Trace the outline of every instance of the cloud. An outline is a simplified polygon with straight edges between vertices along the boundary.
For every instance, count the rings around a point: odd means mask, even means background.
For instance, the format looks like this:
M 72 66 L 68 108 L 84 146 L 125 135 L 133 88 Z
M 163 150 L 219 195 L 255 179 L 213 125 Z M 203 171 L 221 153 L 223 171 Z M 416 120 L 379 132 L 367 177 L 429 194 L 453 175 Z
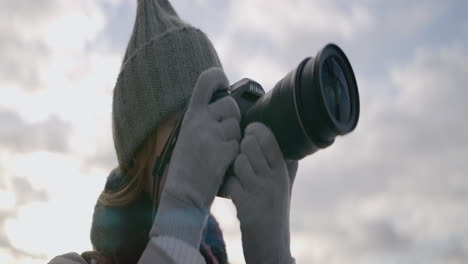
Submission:
M 206 1 L 191 2 L 191 4 L 179 4 L 181 17 L 188 16 L 195 25 L 203 25 L 202 29 L 211 37 L 220 56 L 226 71 L 232 82 L 247 76 L 257 79 L 269 89 L 278 80 L 295 67 L 306 57 L 315 56 L 324 45 L 330 42 L 337 43 L 345 50 L 352 62 L 356 72 L 360 75 L 376 75 L 367 77 L 379 78 L 399 58 L 412 55 L 414 48 L 421 40 L 431 24 L 441 17 L 449 15 L 450 4 L 445 5 L 439 1 L 412 2 L 396 1 L 389 2 L 368 0 L 364 1 L 296 1 L 287 5 L 280 1 L 255 2 L 247 1 L 235 1 L 226 3 L 214 11 L 204 8 Z M 223 14 L 218 20 L 224 23 L 211 23 L 212 20 L 203 19 L 203 14 Z M 272 69 L 274 74 L 267 76 L 263 73 Z
M 230 19 L 229 18 L 230 13 L 236 1 L 221 1 L 199 0 L 192 1 L 170 1 L 176 11 L 183 20 L 186 21 L 192 25 L 201 29 L 212 36 L 223 34 L 226 29 L 226 25 L 225 21 Z M 243 17 L 241 13 L 238 13 L 239 17 Z M 207 16 L 211 19 L 203 19 Z M 213 23 L 213 21 L 217 21 L 219 23 Z
M 415 58 L 411 64 L 401 68 L 393 70 L 392 75 L 392 79 L 396 86 L 401 87 L 400 106 L 408 113 L 421 116 L 429 113 L 429 118 L 437 118 L 438 121 L 442 121 L 441 117 L 455 123 L 454 118 L 458 118 L 463 111 L 465 102 L 468 97 L 468 91 L 464 88 L 464 84 L 468 82 L 468 64 L 467 60 L 468 56 L 467 51 L 461 47 L 456 45 L 445 48 L 439 52 L 435 52 L 430 49 L 420 49 L 417 53 Z M 450 103 L 451 107 L 446 108 L 447 103 Z
M 6 231 L 7 222 L 17 217 L 20 208 L 31 203 L 39 201 L 47 202 L 48 198 L 47 194 L 43 191 L 38 190 L 32 186 L 30 182 L 26 178 L 13 177 L 11 181 L 11 188 L 6 188 L 7 192 L 13 192 L 15 196 L 14 203 L 16 204 L 11 208 L 4 208 L 0 207 L 0 250 L 6 251 L 9 254 L 15 259 L 28 258 L 39 259 L 44 258 L 44 254 L 34 254 L 15 246 L 12 242 Z M 5 185 L 0 190 L 1 191 L 7 186 Z
M 10 241 L 8 240 L 6 235 L 3 229 L 4 224 L 5 220 L 13 216 L 14 215 L 10 212 L 0 211 L 0 248 L 7 248 L 11 247 Z
M 132 32 L 136 11 L 136 1 L 116 0 L 106 0 L 101 4 L 106 16 L 105 25 L 102 30 L 91 43 L 90 46 L 97 47 L 108 53 L 111 52 L 117 54 L 122 58 L 125 51 L 126 46 Z
M 26 257 L 28 257 L 35 256 L 15 247 L 8 238 L 8 237 L 5 231 L 4 232 L 4 227 L 6 220 L 11 218 L 15 215 L 11 212 L 4 212 L 0 211 L 0 249 L 1 249 L 7 252 L 15 258 Z
M 5 177 L 4 173 L 5 173 L 4 169 L 1 163 L 0 164 L 0 189 L 3 188 L 5 188 Z
M 372 74 L 379 77 L 398 61 L 412 55 L 415 47 L 428 41 L 427 35 L 431 28 L 437 24 L 437 29 L 450 28 L 454 25 L 443 24 L 452 14 L 451 10 L 458 5 L 455 1 L 443 2 L 433 0 L 421 2 L 358 0 L 353 1 L 295 1 L 289 4 L 279 1 L 256 2 L 246 1 L 234 1 L 226 3 L 215 11 L 203 8 L 205 1 L 198 1 L 185 5 L 179 4 L 179 7 L 190 6 L 192 12 L 181 10 L 179 14 L 189 16 L 195 25 L 203 25 L 202 29 L 212 37 L 228 75 L 234 81 L 247 75 L 253 76 L 273 64 L 285 74 L 294 68 L 304 57 L 313 56 L 327 43 L 332 42 L 339 44 L 348 54 L 358 73 Z M 219 19 L 222 23 L 211 23 L 211 19 L 204 19 L 203 14 L 214 14 L 223 14 Z M 455 38 L 458 34 L 456 30 L 446 35 L 447 39 Z M 261 81 L 271 86 L 274 82 L 267 79 Z M 245 65 L 252 65 L 248 68 L 258 70 L 243 71 Z M 461 24 L 462 16 L 458 16 L 455 24 Z M 270 58 L 270 64 L 264 64 L 256 61 L 265 61 Z M 269 76 L 276 81 L 283 76 Z
M 365 31 L 372 26 L 373 16 L 365 5 L 355 2 L 346 6 L 346 8 L 339 8 L 336 2 L 322 1 L 299 1 L 286 5 L 281 1 L 236 1 L 231 3 L 230 9 L 225 17 L 225 22 L 222 33 L 213 36 L 215 45 L 220 53 L 225 69 L 233 78 L 238 79 L 245 75 L 256 76 L 258 71 L 267 68 L 272 64 L 282 72 L 282 76 L 270 76 L 276 81 L 299 64 L 302 59 L 309 56 L 314 56 L 327 42 L 351 38 L 361 31 Z M 274 81 L 266 79 L 261 81 L 272 87 Z M 258 69 L 247 72 L 243 69 L 246 65 L 251 65 L 250 69 Z M 267 64 L 259 62 L 265 62 L 271 60 Z M 207 26 L 207 31 L 212 27 Z
M 0 132 L 0 147 L 11 151 L 21 153 L 38 150 L 45 150 L 53 152 L 66 152 L 69 150 L 68 143 L 68 138 L 71 131 L 70 125 L 66 122 L 54 116 L 43 122 L 32 124 L 26 123 L 17 113 L 6 110 L 0 110 L 0 123 L 2 123 L 2 129 Z
M 0 5 L 0 54 L 4 62 L 0 67 L 0 75 L 3 86 L 13 86 L 30 92 L 47 87 L 47 82 L 42 74 L 43 70 L 54 68 L 54 64 L 64 55 L 75 56 L 77 52 L 84 51 L 87 42 L 95 39 L 96 35 L 102 28 L 103 20 L 102 13 L 98 6 L 91 1 L 70 2 L 61 0 L 47 0 L 33 3 L 23 0 L 17 1 L 3 1 Z M 70 68 L 61 65 L 65 75 L 69 74 Z
M 17 217 L 21 208 L 35 202 L 47 202 L 49 199 L 48 194 L 43 190 L 35 188 L 28 179 L 21 177 L 12 177 L 8 171 L 2 168 L 2 164 L 0 164 L 0 193 L 1 199 L 0 208 L 0 251 L 9 255 L 14 259 L 44 259 L 44 254 L 35 254 L 16 246 L 8 235 L 7 228 L 7 223 Z
M 0 37 L 0 53 L 6 62 L 0 66 L 0 86 L 0 118 L 5 124 L 5 130 L 0 130 L 0 147 L 13 151 L 24 152 L 43 149 L 55 152 L 64 152 L 71 151 L 79 155 L 86 155 L 92 151 L 94 140 L 93 136 L 110 117 L 111 92 L 118 72 L 120 55 L 115 55 L 110 47 L 113 39 L 107 40 L 108 34 L 100 34 L 105 28 L 107 20 L 113 10 L 121 9 L 120 14 L 128 5 L 128 1 L 114 0 L 86 1 L 72 2 L 61 0 L 49 0 L 39 4 L 31 4 L 27 1 L 3 2 L 5 16 L 1 16 Z M 107 25 L 120 32 L 115 16 Z M 104 110 L 106 103 L 108 108 Z
M 31 202 L 46 201 L 48 200 L 48 196 L 46 192 L 42 190 L 40 191 L 35 189 L 27 179 L 18 177 L 14 177 L 12 181 L 12 186 L 15 192 L 16 198 L 16 207 L 18 207 L 22 206 Z
M 467 165 L 464 159 L 468 154 L 467 125 L 464 121 L 468 60 L 466 40 L 468 24 L 462 11 L 465 4 L 455 1 L 378 1 L 374 0 L 336 1 L 244 1 L 174 1 L 173 4 L 181 17 L 205 31 L 214 42 L 232 83 L 245 76 L 258 80 L 267 90 L 305 57 L 314 55 L 326 42 L 336 42 L 345 50 L 353 65 L 361 92 L 361 120 L 355 132 L 337 140 L 334 145 L 301 161 L 293 197 L 291 216 L 292 247 L 298 263 L 463 263 L 468 258 L 467 225 L 459 219 L 467 219 L 466 206 L 468 199 Z M 94 202 L 105 181 L 106 171 L 116 165 L 110 125 L 112 89 L 133 24 L 136 1 L 108 0 L 67 1 L 63 0 L 29 1 L 20 0 L 0 2 L 0 55 L 5 61 L 0 67 L 0 123 L 3 127 L 0 131 L 0 188 L 7 188 L 5 173 L 15 172 L 23 178 L 11 178 L 8 191 L 16 191 L 22 217 L 16 217 L 17 210 L 0 211 L 0 248 L 16 246 L 34 252 L 62 253 L 85 248 L 90 244 L 86 236 Z M 242 263 L 239 231 L 232 207 L 217 205 L 232 260 Z M 55 236 L 47 243 L 33 243 L 24 230 Z M 12 217 L 10 235 L 15 241 L 9 241 L 3 228 L 6 219 Z M 38 232 L 30 219 L 35 217 L 45 227 Z M 29 206 L 30 201 L 49 199 L 48 204 Z M 67 229 L 62 222 L 73 222 L 76 229 Z M 92 195 L 76 199 L 85 190 Z M 46 167 L 47 175 L 36 175 Z M 448 47 L 454 38 L 460 43 Z M 54 220 L 49 217 L 60 211 Z
M 109 171 L 117 166 L 118 166 L 117 158 L 114 147 L 111 140 L 107 139 L 108 140 L 101 141 L 97 147 L 95 152 L 86 158 L 84 166 L 85 169 L 94 168 L 101 168 L 105 169 Z
M 468 99 L 468 93 L 465 88 L 468 74 L 466 64 L 468 52 L 460 47 L 449 47 L 442 49 L 420 49 L 409 63 L 395 68 L 388 78 L 395 92 L 393 96 L 373 97 L 378 101 L 371 104 L 361 104 L 362 116 L 356 132 L 339 140 L 327 150 L 322 150 L 301 162 L 293 204 L 292 228 L 296 232 L 307 232 L 310 237 L 325 237 L 321 243 L 330 245 L 324 263 L 371 263 L 375 260 L 389 258 L 393 260 L 388 263 L 408 263 L 416 259 L 422 260 L 426 263 L 438 263 L 445 259 L 451 259 L 455 263 L 462 263 L 468 251 L 468 225 L 456 223 L 468 217 L 465 208 L 468 201 L 468 181 L 465 176 L 468 166 L 464 160 L 468 153 L 468 125 L 464 121 L 465 103 Z
M 49 16 L 49 11 L 53 10 L 54 5 L 56 1 L 52 0 L 44 0 L 39 3 L 35 2 L 32 3 L 26 0 L 19 0 L 10 2 L 5 2 L 0 3 L 0 8 L 3 19 L 10 15 L 15 11 L 17 19 L 22 19 L 27 20 L 28 18 L 34 20 L 43 18 Z
M 48 48 L 40 43 L 34 42 L 35 41 L 30 42 L 16 38 L 18 37 L 9 35 L 10 32 L 0 32 L 0 55 L 4 61 L 0 67 L 0 77 L 3 83 L 16 83 L 27 90 L 34 90 L 38 88 L 40 80 L 38 70 L 38 65 L 40 61 L 45 59 L 49 52 Z
M 26 24 L 32 24 L 45 18 L 50 14 L 54 6 L 53 1 L 49 0 L 31 3 L 30 1 L 18 0 L 20 1 L 3 1 L 0 4 L 0 20 L 1 24 L 0 29 L 0 55 L 4 61 L 0 67 L 0 77 L 4 83 L 18 82 L 23 87 L 28 90 L 36 89 L 39 81 L 38 65 L 41 61 L 46 59 L 49 52 L 48 48 L 44 44 L 33 39 L 28 39 L 27 36 L 21 36 L 21 28 Z

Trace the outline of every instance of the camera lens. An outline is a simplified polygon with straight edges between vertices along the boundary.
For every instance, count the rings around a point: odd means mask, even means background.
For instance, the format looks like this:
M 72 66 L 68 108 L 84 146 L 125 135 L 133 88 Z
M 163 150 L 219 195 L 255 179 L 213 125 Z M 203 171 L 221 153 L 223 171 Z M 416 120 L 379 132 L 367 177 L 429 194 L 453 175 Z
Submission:
M 282 79 L 267 93 L 258 99 L 253 106 L 248 109 L 242 121 L 243 128 L 252 122 L 259 121 L 267 125 L 275 135 L 285 158 L 298 160 L 332 144 L 337 136 L 349 133 L 356 127 L 359 117 L 359 96 L 357 83 L 350 63 L 342 50 L 334 44 L 329 44 L 319 51 L 315 58 L 310 57 L 305 59 Z
M 346 80 L 345 75 L 342 69 L 334 56 L 328 58 L 325 60 L 321 70 L 321 76 L 322 88 L 324 93 L 325 101 L 327 107 L 335 120 L 340 122 L 348 120 L 350 115 L 350 105 L 349 88 Z

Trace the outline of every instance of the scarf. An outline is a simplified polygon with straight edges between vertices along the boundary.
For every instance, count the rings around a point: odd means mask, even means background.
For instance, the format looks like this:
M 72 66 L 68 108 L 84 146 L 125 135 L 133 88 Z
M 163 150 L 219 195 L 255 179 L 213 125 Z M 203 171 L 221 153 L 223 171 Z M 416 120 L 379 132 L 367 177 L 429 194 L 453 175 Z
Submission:
M 149 241 L 149 233 L 152 226 L 152 201 L 146 193 L 142 193 L 136 200 L 127 206 L 119 207 L 113 207 L 105 206 L 98 202 L 95 205 L 91 230 L 91 240 L 94 250 L 85 252 L 81 256 L 91 264 L 91 258 L 95 260 L 97 264 L 132 264 L 137 263 L 146 246 Z M 207 264 L 223 264 L 227 263 L 227 257 L 225 245 L 221 229 L 214 216 L 210 214 L 203 232 L 202 238 L 199 250 L 204 257 Z M 114 169 L 107 179 L 104 192 L 116 192 L 124 179 L 120 174 L 117 169 Z

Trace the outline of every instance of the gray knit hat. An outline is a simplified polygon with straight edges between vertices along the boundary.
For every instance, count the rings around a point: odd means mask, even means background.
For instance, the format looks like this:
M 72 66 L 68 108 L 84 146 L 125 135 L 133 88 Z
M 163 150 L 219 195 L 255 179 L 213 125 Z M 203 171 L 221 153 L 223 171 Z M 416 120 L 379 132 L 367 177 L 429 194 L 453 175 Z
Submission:
M 118 159 L 120 166 L 128 167 L 137 149 L 149 134 L 166 118 L 169 113 L 182 109 L 188 101 L 192 93 L 193 88 L 200 74 L 205 70 L 212 67 L 222 67 L 216 52 L 211 42 L 203 32 L 181 20 L 171 5 L 167 0 L 138 0 L 136 19 L 132 35 L 129 41 L 120 72 L 114 89 L 112 118 L 113 136 Z

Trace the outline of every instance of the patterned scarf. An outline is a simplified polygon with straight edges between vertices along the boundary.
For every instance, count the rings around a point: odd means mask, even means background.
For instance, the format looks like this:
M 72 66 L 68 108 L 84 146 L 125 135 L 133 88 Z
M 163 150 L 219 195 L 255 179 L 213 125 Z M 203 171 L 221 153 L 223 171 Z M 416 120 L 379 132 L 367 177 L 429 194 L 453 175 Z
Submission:
M 91 241 L 95 251 L 88 251 L 83 253 L 82 257 L 90 263 L 103 264 L 132 264 L 137 263 L 149 240 L 149 234 L 152 224 L 152 204 L 148 195 L 142 194 L 139 198 L 129 205 L 124 207 L 110 207 L 102 205 L 98 202 L 95 206 L 91 231 Z M 204 257 L 207 264 L 224 264 L 228 263 L 225 245 L 221 229 L 214 216 L 210 214 L 204 230 L 200 247 L 200 252 Z M 118 172 L 118 169 L 114 169 L 108 177 L 105 188 L 105 192 L 113 192 L 117 190 L 123 179 Z

